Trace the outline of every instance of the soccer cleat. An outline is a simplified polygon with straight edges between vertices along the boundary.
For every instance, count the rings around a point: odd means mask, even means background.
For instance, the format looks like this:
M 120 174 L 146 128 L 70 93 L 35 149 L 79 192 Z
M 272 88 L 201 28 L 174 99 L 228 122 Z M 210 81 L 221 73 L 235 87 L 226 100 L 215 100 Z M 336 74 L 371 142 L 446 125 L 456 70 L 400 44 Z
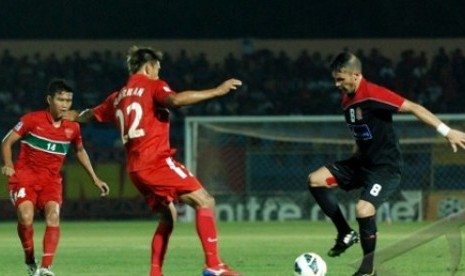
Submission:
M 28 276 L 34 276 L 38 275 L 38 269 L 37 269 L 38 267 L 36 261 L 33 261 L 35 262 L 30 264 L 26 264 L 27 266 L 27 270 Z
M 39 269 L 39 271 L 38 276 L 55 276 L 55 275 L 50 269 L 50 267 L 43 267 Z
M 356 231 L 352 230 L 350 232 L 344 235 L 339 235 L 336 239 L 336 243 L 328 252 L 328 256 L 333 257 L 339 256 L 341 254 L 346 251 L 349 247 L 358 242 L 360 238 L 358 233 Z
M 238 272 L 232 270 L 225 264 L 222 263 L 218 265 L 213 267 L 208 267 L 203 270 L 203 276 L 240 276 L 242 275 Z
M 355 272 L 352 276 L 374 276 L 378 275 L 375 273 L 377 272 L 373 270 L 373 272 L 369 274 L 370 273 L 364 273 L 359 271 Z

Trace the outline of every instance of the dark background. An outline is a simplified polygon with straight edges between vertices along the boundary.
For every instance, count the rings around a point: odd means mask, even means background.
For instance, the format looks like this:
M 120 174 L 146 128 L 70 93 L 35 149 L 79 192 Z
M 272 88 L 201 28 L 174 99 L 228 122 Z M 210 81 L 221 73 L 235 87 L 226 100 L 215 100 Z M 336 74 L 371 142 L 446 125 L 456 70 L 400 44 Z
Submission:
M 157 39 L 184 38 L 200 39 L 211 38 L 238 38 L 243 37 L 266 38 L 405 38 L 440 38 L 463 37 L 465 33 L 465 1 L 424 0 L 420 1 L 398 0 L 365 0 L 341 1 L 283 0 L 279 1 L 229 0 L 184 0 L 135 0 L 131 1 L 85 0 L 45 0 L 41 1 L 25 0 L 8 0 L 0 2 L 0 38 L 7 39 L 94 39 L 152 38 Z
M 379 41 L 373 40 L 373 48 L 360 49 L 357 53 L 364 61 L 364 77 L 392 89 L 438 113 L 463 113 L 465 105 L 465 58 L 462 43 L 452 44 L 449 38 L 465 38 L 465 1 L 355 0 L 351 1 L 311 0 L 302 1 L 290 0 L 273 1 L 239 0 L 134 0 L 130 1 L 84 0 L 1 0 L 0 5 L 0 47 L 4 49 L 0 56 L 0 138 L 8 132 L 22 114 L 44 107 L 44 89 L 51 78 L 62 77 L 72 81 L 75 88 L 74 105 L 78 109 L 94 106 L 126 82 L 127 74 L 123 57 L 98 45 L 91 53 L 79 50 L 65 56 L 55 56 L 54 52 L 62 50 L 59 42 L 52 41 L 45 47 L 35 45 L 22 54 L 12 46 L 10 50 L 4 40 L 19 40 L 18 44 L 59 39 L 84 41 L 93 46 L 93 39 L 114 42 L 121 40 L 154 39 L 189 39 L 193 41 L 209 39 L 236 39 L 240 41 L 266 40 L 331 39 L 384 38 L 387 45 L 391 38 L 419 38 L 440 43 L 447 40 L 451 46 L 426 54 L 422 46 L 413 48 L 407 39 L 400 56 L 392 60 L 377 49 Z M 246 84 L 236 92 L 220 99 L 172 111 L 171 130 L 171 145 L 177 149 L 177 159 L 183 161 L 184 151 L 184 120 L 185 116 L 324 115 L 341 114 L 339 92 L 334 89 L 328 66 L 331 56 L 323 54 L 309 43 L 308 53 L 303 51 L 294 59 L 281 52 L 258 48 L 243 52 L 234 58 L 226 58 L 218 64 L 211 63 L 200 53 L 184 56 L 180 53 L 164 59 L 161 75 L 176 91 L 211 88 L 221 82 L 225 77 L 236 76 Z M 125 177 L 124 152 L 118 147 L 119 135 L 113 126 L 89 124 L 82 127 L 86 148 L 95 165 L 110 164 L 101 177 L 112 184 L 112 199 L 107 201 L 97 200 L 95 191 L 86 181 L 77 179 L 82 172 L 71 155 L 69 159 L 77 169 L 65 168 L 65 218 L 129 218 L 148 217 L 147 208 Z M 310 162 L 296 156 L 294 151 L 283 148 L 278 152 L 268 143 L 263 143 L 264 149 L 273 151 L 270 155 L 260 155 L 266 162 L 261 163 L 256 158 L 248 162 L 262 166 L 254 177 L 255 183 L 266 183 L 266 189 L 290 189 L 289 183 L 293 183 L 301 189 L 300 180 L 279 178 L 283 176 L 306 176 Z M 419 154 L 406 156 L 406 184 L 429 185 L 431 152 L 427 150 Z M 437 170 L 433 176 L 450 179 L 434 189 L 448 189 L 462 181 L 463 164 L 451 161 Z M 5 178 L 0 178 L 0 219 L 14 219 L 15 215 L 7 196 Z M 240 175 L 233 170 L 229 170 L 218 183 L 228 183 L 232 191 L 237 191 L 237 183 L 243 183 L 242 179 L 228 177 Z M 315 155 L 313 149 L 301 151 L 314 154 L 304 157 L 319 164 L 328 158 L 327 150 L 320 148 L 324 153 Z M 223 144 L 209 145 L 223 154 Z M 280 156 L 283 152 L 291 154 L 289 158 Z M 253 140 L 254 147 L 261 144 Z M 233 146 L 230 151 L 239 152 Z M 241 164 L 246 162 L 236 158 Z

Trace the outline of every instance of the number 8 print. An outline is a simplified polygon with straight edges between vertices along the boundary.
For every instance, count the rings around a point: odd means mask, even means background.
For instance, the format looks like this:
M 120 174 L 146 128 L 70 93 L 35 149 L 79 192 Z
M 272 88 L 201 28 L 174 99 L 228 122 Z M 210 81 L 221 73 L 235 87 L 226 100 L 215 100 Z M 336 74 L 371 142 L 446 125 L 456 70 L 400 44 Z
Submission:
M 380 191 L 382 190 L 382 186 L 379 184 L 374 184 L 371 189 L 370 192 L 371 195 L 375 196 L 375 197 L 379 195 Z

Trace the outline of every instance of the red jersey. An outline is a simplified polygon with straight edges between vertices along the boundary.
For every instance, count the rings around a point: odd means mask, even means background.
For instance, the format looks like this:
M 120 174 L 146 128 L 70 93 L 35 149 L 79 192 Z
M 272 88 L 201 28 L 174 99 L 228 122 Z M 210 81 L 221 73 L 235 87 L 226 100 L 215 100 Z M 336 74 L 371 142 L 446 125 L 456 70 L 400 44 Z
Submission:
M 170 88 L 167 83 L 161 80 L 153 80 L 141 74 L 135 74 L 130 77 L 126 85 L 121 90 L 110 95 L 104 102 L 93 109 L 96 119 L 101 122 L 115 122 L 120 130 L 122 140 L 127 152 L 127 168 L 129 172 L 136 171 L 156 166 L 166 158 L 170 156 L 169 129 L 170 125 L 169 118 L 169 111 L 163 104 L 165 98 L 169 95 L 175 93 Z
M 15 164 L 15 169 L 16 173 L 13 178 L 17 175 L 26 177 L 35 176 L 40 173 L 41 176 L 60 177 L 59 173 L 66 155 L 69 150 L 70 144 L 81 145 L 82 141 L 79 123 L 62 120 L 60 127 L 53 126 L 53 119 L 49 111 L 44 110 L 29 113 L 24 115 L 12 130 L 22 137 L 20 141 L 20 152 Z

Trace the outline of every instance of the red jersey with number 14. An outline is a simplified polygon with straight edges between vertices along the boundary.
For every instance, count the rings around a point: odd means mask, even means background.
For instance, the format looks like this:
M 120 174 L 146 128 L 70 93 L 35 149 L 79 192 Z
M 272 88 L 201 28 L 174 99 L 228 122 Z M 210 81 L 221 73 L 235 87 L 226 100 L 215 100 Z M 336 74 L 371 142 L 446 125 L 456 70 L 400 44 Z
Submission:
M 161 80 L 153 80 L 141 74 L 135 74 L 130 77 L 126 86 L 119 91 L 112 94 L 101 104 L 93 109 L 96 119 L 101 122 L 115 122 L 120 130 L 121 138 L 126 149 L 127 155 L 127 170 L 131 172 L 149 168 L 155 166 L 171 155 L 169 139 L 169 110 L 162 104 L 166 96 L 176 92 L 171 90 L 167 83 Z
M 81 146 L 82 142 L 79 123 L 62 120 L 60 127 L 54 127 L 51 113 L 45 110 L 29 113 L 24 115 L 12 130 L 22 137 L 21 142 L 19 155 L 15 164 L 15 175 L 9 180 L 14 182 L 17 177 L 19 181 L 34 181 L 39 173 L 41 177 L 61 178 L 59 173 L 71 143 Z

